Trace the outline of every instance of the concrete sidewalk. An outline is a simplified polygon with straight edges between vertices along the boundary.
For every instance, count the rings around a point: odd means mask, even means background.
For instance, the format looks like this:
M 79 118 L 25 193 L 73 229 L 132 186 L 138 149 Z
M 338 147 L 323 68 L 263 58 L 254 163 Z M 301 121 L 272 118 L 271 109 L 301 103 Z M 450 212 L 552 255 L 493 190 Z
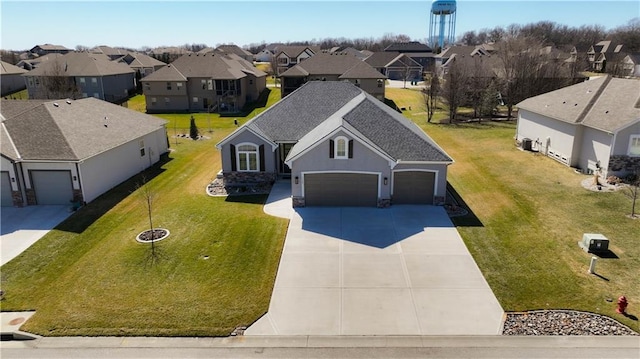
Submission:
M 16 257 L 36 242 L 43 236 L 64 220 L 71 215 L 70 205 L 40 205 L 38 206 L 28 206 L 19 208 L 15 207 L 3 207 L 0 210 L 1 219 L 0 230 L 0 265 L 4 265 L 12 259 Z
M 246 330 L 245 335 L 461 335 L 497 335 L 502 331 L 503 311 L 442 206 L 393 206 L 387 209 L 369 208 L 303 208 L 292 211 L 287 193 L 284 187 L 275 187 L 277 195 L 265 207 L 266 213 L 278 213 L 283 217 L 293 212 L 268 313 Z

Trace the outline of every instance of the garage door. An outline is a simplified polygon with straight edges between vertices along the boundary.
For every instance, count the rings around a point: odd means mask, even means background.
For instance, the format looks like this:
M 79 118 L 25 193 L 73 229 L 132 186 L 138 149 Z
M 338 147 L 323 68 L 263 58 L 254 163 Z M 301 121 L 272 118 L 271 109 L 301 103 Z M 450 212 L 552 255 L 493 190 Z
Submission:
M 73 194 L 71 178 L 71 171 L 30 171 L 32 185 L 35 191 L 36 197 L 36 201 L 38 205 L 49 205 L 70 204 L 70 202 L 73 198 Z
M 9 172 L 4 171 L 0 172 L 1 194 L 0 192 L 1 202 L 1 206 L 5 207 L 13 205 L 12 196 L 12 192 L 11 188 Z
M 409 171 L 405 172 L 394 172 L 393 204 L 433 204 L 434 189 L 435 183 L 435 172 L 413 171 Z
M 377 206 L 378 184 L 378 176 L 373 174 L 341 173 L 325 173 L 321 174 L 308 174 L 304 175 L 305 204 L 308 206 Z

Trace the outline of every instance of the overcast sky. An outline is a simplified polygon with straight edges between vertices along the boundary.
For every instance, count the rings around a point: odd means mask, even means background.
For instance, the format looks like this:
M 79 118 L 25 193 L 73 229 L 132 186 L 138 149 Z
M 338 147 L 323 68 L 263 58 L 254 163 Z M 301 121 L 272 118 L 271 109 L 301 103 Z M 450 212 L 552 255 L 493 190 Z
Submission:
M 370 37 L 378 38 L 386 33 L 405 34 L 415 40 L 425 40 L 428 36 L 429 11 L 432 1 L 306 1 L 212 1 L 49 1 L 1 0 L 1 49 L 26 50 L 38 44 L 50 43 L 75 48 L 77 44 L 91 47 L 99 45 L 120 46 L 135 48 L 203 43 L 212 46 L 223 43 L 234 43 L 241 46 L 253 43 L 299 41 L 339 37 L 352 38 Z M 632 18 L 640 16 L 640 2 L 636 0 L 628 1 L 575 1 L 503 1 L 462 0 L 457 2 L 456 36 L 468 31 L 507 25 L 514 23 L 525 24 L 546 20 L 573 27 L 598 24 L 608 29 L 627 24 Z

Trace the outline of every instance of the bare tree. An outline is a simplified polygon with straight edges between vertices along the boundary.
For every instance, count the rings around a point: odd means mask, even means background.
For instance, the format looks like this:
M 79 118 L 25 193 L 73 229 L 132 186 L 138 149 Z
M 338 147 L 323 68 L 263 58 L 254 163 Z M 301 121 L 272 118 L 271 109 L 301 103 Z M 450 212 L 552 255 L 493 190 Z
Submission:
M 486 91 L 492 80 L 492 75 L 489 69 L 485 64 L 483 56 L 479 55 L 474 55 L 471 60 L 472 62 L 469 72 L 469 76 L 467 84 L 467 93 L 466 98 L 474 111 L 474 118 L 481 118 L 483 113 L 483 104 Z
M 632 201 L 631 218 L 636 218 L 636 203 L 640 195 L 640 170 L 636 170 L 630 177 L 629 185 L 621 190 L 622 194 Z
M 51 99 L 74 98 L 79 97 L 80 91 L 79 87 L 76 83 L 74 77 L 67 74 L 66 64 L 64 64 L 59 61 L 54 61 L 49 68 L 45 71 L 40 79 L 42 83 L 37 92 L 36 98 Z
M 430 77 L 428 86 L 423 90 L 427 111 L 427 121 L 431 122 L 433 118 L 437 105 L 437 101 L 440 90 L 440 84 L 438 76 L 435 74 L 431 74 Z
M 151 250 L 150 254 L 152 259 L 155 259 L 157 256 L 155 245 L 155 234 L 153 225 L 152 214 L 152 210 L 154 202 L 155 202 L 156 194 L 150 187 L 144 175 L 142 175 L 142 185 L 138 185 L 136 186 L 145 204 L 149 221 L 149 231 L 151 235 Z
M 442 96 L 444 101 L 448 106 L 450 123 L 455 121 L 458 107 L 465 101 L 465 88 L 467 85 L 467 81 L 468 77 L 466 73 L 466 68 L 453 59 L 448 67 L 447 72 L 444 76 L 444 83 L 442 87 Z

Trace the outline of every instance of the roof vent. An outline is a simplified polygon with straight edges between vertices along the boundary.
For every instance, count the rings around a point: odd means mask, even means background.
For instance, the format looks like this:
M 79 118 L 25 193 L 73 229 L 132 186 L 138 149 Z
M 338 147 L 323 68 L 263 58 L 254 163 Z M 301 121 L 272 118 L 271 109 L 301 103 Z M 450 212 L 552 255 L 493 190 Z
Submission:
M 69 99 L 67 99 L 66 102 L 67 104 L 71 104 L 71 100 Z
M 610 112 L 607 110 L 606 109 L 605 114 L 608 114 Z
M 52 104 L 56 107 L 59 107 L 59 104 L 58 103 L 54 103 Z

